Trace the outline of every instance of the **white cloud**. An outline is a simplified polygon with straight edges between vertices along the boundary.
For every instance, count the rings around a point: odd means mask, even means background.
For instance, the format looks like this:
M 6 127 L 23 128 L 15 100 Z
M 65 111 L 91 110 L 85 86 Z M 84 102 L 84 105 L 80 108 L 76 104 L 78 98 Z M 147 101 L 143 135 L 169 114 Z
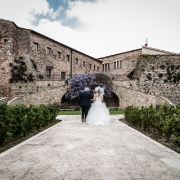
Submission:
M 31 28 L 32 26 L 31 24 L 34 20 L 35 22 L 35 15 L 48 15 L 54 16 L 56 15 L 54 11 L 53 13 L 53 10 L 49 8 L 49 6 L 46 0 L 0 0 L 0 18 L 1 18 L 13 21 L 18 25 L 21 26 L 28 28 Z
M 165 0 L 167 1 L 159 0 L 157 1 L 153 0 L 149 1 L 139 0 L 134 1 L 130 0 L 99 0 L 97 4 L 89 3 L 78 2 L 74 3 L 74 7 L 69 11 L 69 16 L 73 16 L 77 18 L 86 25 L 89 36 L 86 39 L 98 52 L 95 52 L 99 55 L 110 54 L 114 52 L 130 50 L 134 48 L 139 48 L 143 45 L 146 37 L 150 40 L 150 45 L 168 50 L 180 52 L 180 40 L 179 36 L 180 28 L 180 24 L 177 24 L 180 13 L 179 9 L 180 3 L 176 0 Z
M 149 38 L 150 46 L 176 52 L 180 52 L 180 38 L 179 34 L 180 30 L 180 26 L 178 22 L 180 15 L 179 6 L 180 8 L 180 2 L 177 0 L 153 0 L 149 1 L 139 0 L 99 0 L 95 3 L 90 2 L 74 1 L 66 12 L 67 16 L 72 18 L 74 17 L 78 19 L 84 26 L 75 29 L 63 26 L 61 22 L 56 19 L 58 12 L 54 12 L 48 5 L 47 0 L 0 0 L 0 18 L 3 18 L 15 21 L 18 25 L 27 28 L 31 28 L 56 40 L 90 55 L 98 57 L 139 48 L 144 44 L 146 37 Z M 31 22 L 35 20 L 34 14 L 51 16 L 51 18 L 41 18 L 37 26 L 31 24 Z

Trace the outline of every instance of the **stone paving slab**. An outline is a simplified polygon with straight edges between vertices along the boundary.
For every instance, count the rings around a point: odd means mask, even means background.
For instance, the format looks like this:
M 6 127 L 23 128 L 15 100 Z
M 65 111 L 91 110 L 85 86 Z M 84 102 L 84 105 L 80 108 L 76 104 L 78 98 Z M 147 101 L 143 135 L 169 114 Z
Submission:
M 173 151 L 158 143 L 117 120 L 122 116 L 112 116 L 113 122 L 110 126 L 97 126 L 82 124 L 80 120 L 80 116 L 62 116 L 63 121 L 49 129 L 37 135 L 9 150 L 0 154 L 0 180 L 36 180 L 40 179 L 45 180 L 143 180 L 180 180 L 180 154 Z

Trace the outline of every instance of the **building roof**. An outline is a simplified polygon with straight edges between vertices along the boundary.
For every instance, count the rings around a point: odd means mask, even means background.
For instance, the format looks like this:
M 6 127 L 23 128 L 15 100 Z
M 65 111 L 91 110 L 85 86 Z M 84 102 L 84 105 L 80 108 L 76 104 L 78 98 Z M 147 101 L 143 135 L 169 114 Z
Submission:
M 100 62 L 102 61 L 98 59 L 86 54 L 71 47 L 57 41 L 51 38 L 39 33 L 35 31 L 30 29 L 25 29 L 28 30 L 33 33 L 43 37 L 44 38 L 45 38 L 52 41 L 65 47 L 70 49 L 71 50 L 75 52 L 77 52 L 88 57 L 93 59 L 99 62 Z M 26 28 L 21 28 L 24 29 Z
M 107 58 L 110 57 L 119 55 L 129 53 L 136 51 L 139 51 L 143 49 L 141 48 L 137 49 L 136 49 L 128 51 L 123 52 L 110 55 L 98 58 L 99 59 Z
M 43 37 L 44 38 L 45 38 L 52 41 L 65 47 L 68 48 L 73 51 L 79 53 L 95 60 L 99 62 L 102 62 L 102 59 L 115 56 L 119 55 L 133 52 L 142 50 L 143 48 L 146 49 L 152 50 L 154 51 L 158 51 L 160 53 L 166 53 L 171 55 L 175 54 L 173 55 L 177 55 L 177 53 L 172 52 L 159 49 L 146 46 L 142 46 L 142 48 L 140 48 L 128 51 L 123 52 L 110 55 L 98 58 L 95 58 L 82 52 L 75 49 L 71 47 L 57 41 L 51 38 L 37 32 L 33 30 L 19 27 L 12 21 L 1 19 L 0 20 L 1 21 L 8 21 L 12 23 L 18 28 L 30 31 L 30 32 L 38 35 Z
M 174 54 L 178 54 L 176 53 L 164 50 L 159 49 L 146 46 L 142 46 L 142 48 L 151 50 L 155 51 L 159 51 L 161 53 Z
M 142 48 L 132 50 L 119 53 L 106 56 L 99 58 L 98 59 L 108 58 L 111 57 L 123 54 L 130 53 L 135 51 L 139 51 L 143 49 L 147 49 L 155 51 L 158 51 L 160 53 L 165 53 L 170 55 L 177 54 L 177 53 L 172 52 L 159 49 L 146 46 L 142 46 Z
M 17 24 L 12 21 L 6 20 L 4 19 L 0 19 L 0 21 L 3 21 L 10 22 L 18 28 L 21 29 L 30 31 L 32 33 L 36 34 L 40 36 L 42 36 L 42 37 L 54 42 L 63 46 L 70 49 L 71 50 L 75 52 L 79 53 L 95 60 L 99 62 L 100 62 L 102 61 L 96 58 L 86 54 L 71 47 L 57 41 L 51 38 L 37 32 L 33 30 L 25 28 L 20 27 L 16 25 Z

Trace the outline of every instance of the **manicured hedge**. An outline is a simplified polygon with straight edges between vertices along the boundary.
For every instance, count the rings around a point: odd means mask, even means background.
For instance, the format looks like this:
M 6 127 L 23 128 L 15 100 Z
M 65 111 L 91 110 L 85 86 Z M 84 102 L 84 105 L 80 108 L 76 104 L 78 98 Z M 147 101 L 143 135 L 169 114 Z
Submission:
M 170 141 L 171 138 L 175 142 L 180 146 L 180 106 L 175 107 L 171 106 L 163 105 L 165 106 L 161 106 L 153 107 L 151 106 L 147 108 L 143 107 L 142 108 L 132 107 L 133 106 L 129 107 L 125 110 L 125 117 L 128 122 L 133 126 L 135 126 L 139 127 L 143 130 L 152 133 L 157 134 L 160 136 L 165 136 L 167 141 Z
M 43 127 L 47 126 L 55 122 L 55 118 L 57 115 L 59 111 L 58 106 L 54 105 L 50 105 L 46 106 L 44 105 L 27 107 L 23 105 L 12 106 L 4 105 L 0 105 L 0 145 L 2 145 L 6 142 L 8 142 L 16 139 L 20 137 L 25 136 L 33 132 L 38 130 Z

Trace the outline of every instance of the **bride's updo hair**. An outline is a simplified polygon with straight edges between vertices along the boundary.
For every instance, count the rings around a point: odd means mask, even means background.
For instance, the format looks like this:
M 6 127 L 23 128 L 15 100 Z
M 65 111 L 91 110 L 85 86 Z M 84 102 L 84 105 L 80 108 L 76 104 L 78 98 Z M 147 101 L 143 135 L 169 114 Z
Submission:
M 100 95 L 104 95 L 104 89 L 99 86 L 95 88 L 95 92 L 99 94 Z

